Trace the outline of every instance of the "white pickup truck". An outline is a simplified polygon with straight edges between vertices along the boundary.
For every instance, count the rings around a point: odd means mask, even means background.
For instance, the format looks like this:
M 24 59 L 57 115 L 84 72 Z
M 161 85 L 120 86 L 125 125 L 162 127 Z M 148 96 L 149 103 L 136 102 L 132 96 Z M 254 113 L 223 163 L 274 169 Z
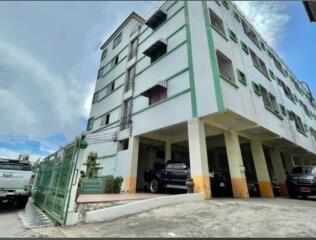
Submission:
M 30 194 L 31 186 L 34 174 L 33 174 L 30 161 L 24 160 L 18 160 L 4 159 L 0 159 L 0 203 L 4 201 L 8 201 L 14 204 L 17 203 L 18 208 L 25 208 Z

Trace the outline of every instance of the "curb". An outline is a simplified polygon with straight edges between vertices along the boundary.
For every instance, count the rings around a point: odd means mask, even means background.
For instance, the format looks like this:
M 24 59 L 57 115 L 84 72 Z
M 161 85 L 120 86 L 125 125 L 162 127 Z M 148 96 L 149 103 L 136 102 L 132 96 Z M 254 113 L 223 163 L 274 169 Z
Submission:
M 183 203 L 188 202 L 204 200 L 203 194 L 199 193 L 192 193 L 190 194 L 182 194 L 167 196 L 159 197 L 151 199 L 141 200 L 135 202 L 129 203 L 122 205 L 86 212 L 86 215 L 83 222 L 88 223 L 106 221 L 121 217 L 130 215 L 142 212 L 156 208 L 170 205 Z

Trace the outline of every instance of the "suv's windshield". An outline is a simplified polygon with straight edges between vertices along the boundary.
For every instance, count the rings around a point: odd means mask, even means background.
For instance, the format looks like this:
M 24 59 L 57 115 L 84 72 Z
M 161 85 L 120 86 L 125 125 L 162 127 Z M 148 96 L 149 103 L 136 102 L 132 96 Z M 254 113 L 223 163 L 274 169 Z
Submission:
M 294 174 L 316 174 L 316 166 L 307 166 L 303 167 L 294 167 L 291 173 Z
M 31 171 L 31 165 L 27 163 L 7 163 L 9 162 L 1 163 L 0 161 L 0 170 L 14 170 L 27 171 Z

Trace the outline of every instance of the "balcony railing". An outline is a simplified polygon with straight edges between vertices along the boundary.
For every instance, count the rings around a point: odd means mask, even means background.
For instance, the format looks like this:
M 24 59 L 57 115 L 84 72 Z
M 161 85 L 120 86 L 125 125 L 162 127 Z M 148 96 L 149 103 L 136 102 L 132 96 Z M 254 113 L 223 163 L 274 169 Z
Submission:
M 133 48 L 135 49 L 130 50 L 128 57 L 128 61 L 135 57 L 137 53 L 137 48 Z

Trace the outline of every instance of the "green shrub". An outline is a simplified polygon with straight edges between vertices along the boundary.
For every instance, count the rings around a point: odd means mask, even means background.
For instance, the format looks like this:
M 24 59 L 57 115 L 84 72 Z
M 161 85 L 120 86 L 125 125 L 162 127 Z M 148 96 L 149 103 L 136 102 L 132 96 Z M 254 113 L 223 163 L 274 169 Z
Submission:
M 123 183 L 123 178 L 121 177 L 114 177 L 111 175 L 109 176 L 107 176 L 105 180 L 105 193 L 120 193 L 121 189 L 122 181 Z

